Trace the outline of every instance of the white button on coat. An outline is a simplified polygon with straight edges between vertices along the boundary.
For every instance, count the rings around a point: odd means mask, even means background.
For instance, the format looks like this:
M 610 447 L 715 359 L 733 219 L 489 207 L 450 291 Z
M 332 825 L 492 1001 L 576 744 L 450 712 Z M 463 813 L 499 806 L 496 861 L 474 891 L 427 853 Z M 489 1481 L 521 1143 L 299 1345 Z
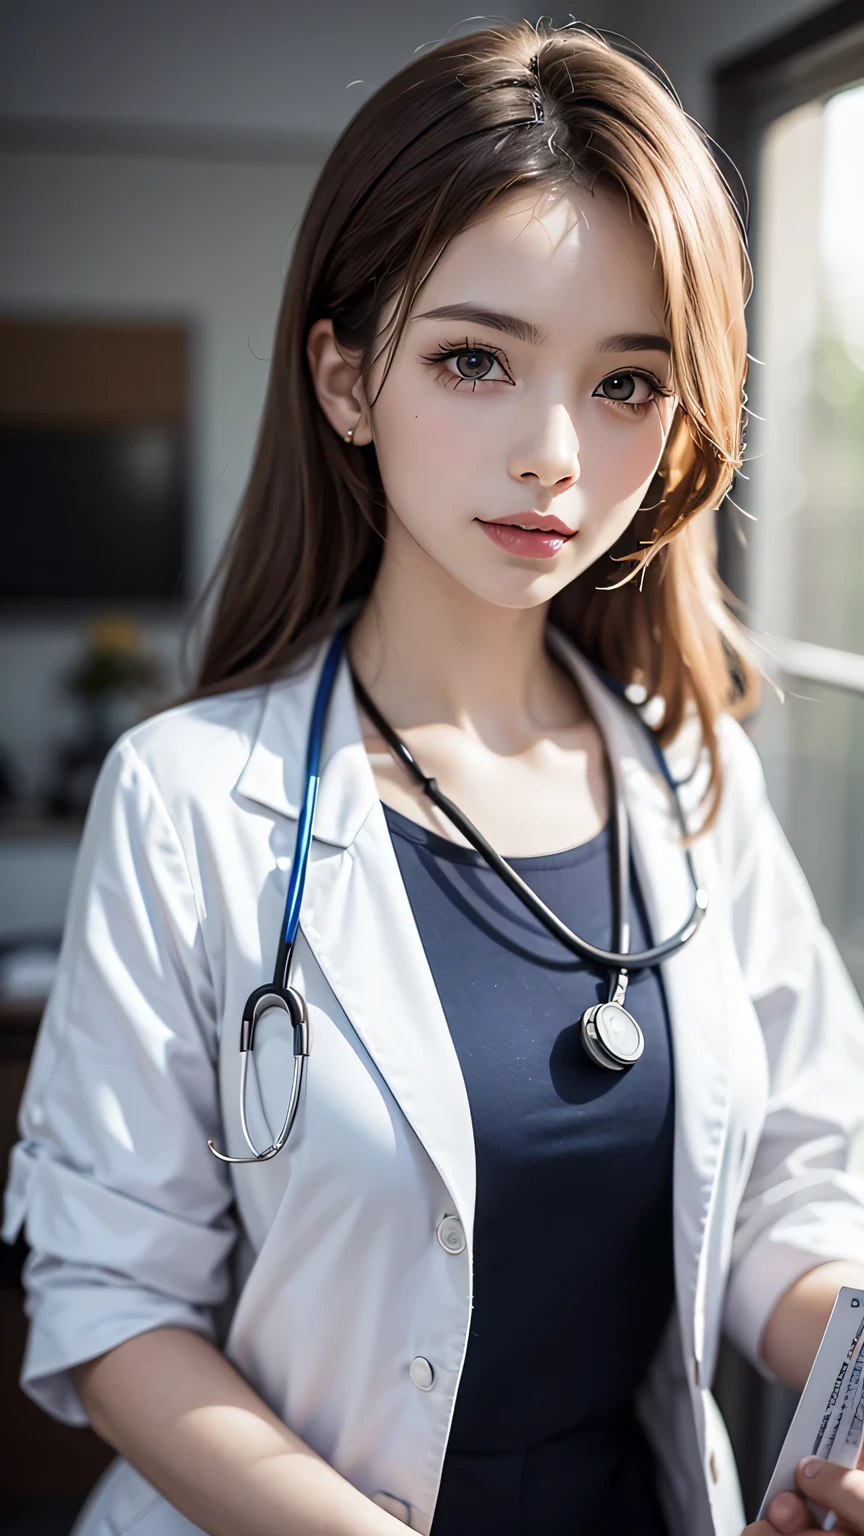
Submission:
M 412 1381 L 419 1390 L 430 1391 L 434 1383 L 434 1369 L 426 1357 L 418 1356 L 413 1359 L 409 1367 L 409 1374 Z
M 455 1255 L 461 1254 L 466 1248 L 466 1238 L 462 1223 L 456 1215 L 447 1215 L 438 1224 L 436 1228 L 436 1237 L 439 1244 L 448 1254 Z

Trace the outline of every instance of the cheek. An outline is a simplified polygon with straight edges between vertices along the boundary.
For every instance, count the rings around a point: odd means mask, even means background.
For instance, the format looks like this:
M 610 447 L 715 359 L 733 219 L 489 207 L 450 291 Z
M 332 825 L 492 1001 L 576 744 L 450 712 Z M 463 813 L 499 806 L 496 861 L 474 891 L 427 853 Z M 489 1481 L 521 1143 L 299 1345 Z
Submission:
M 454 392 L 440 386 L 424 389 L 421 396 L 399 388 L 397 383 L 388 400 L 383 392 L 374 417 L 376 449 L 384 488 L 389 502 L 409 528 L 419 518 L 428 523 L 427 509 L 432 508 L 439 519 L 471 504 L 483 474 L 483 444 L 488 434 L 488 413 L 464 408 L 468 402 L 454 398 Z
M 590 480 L 595 504 L 609 507 L 639 499 L 650 482 L 661 458 L 665 437 L 665 425 L 655 410 L 640 422 L 614 420 L 603 423 L 596 435 L 590 464 L 583 463 L 584 479 Z

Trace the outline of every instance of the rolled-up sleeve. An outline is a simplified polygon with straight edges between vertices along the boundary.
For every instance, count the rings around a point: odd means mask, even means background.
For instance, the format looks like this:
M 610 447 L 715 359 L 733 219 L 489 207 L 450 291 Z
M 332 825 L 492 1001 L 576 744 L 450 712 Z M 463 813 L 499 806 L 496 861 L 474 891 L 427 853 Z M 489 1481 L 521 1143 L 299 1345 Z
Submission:
M 834 943 L 823 924 L 808 884 L 769 804 L 760 765 L 748 745 L 745 768 L 752 786 L 752 815 L 746 819 L 737 855 L 734 919 L 737 946 L 749 991 L 762 1027 L 768 1061 L 769 1093 L 766 1117 L 737 1220 L 725 1320 L 729 1334 L 765 1375 L 770 1375 L 759 1355 L 761 1335 L 778 1299 L 803 1274 L 822 1263 L 842 1259 L 864 1264 L 864 1009 Z
M 87 1422 L 68 1369 L 141 1333 L 168 1324 L 214 1335 L 216 1310 L 230 1294 L 230 1256 L 236 1236 L 229 1179 L 205 1143 L 219 1135 L 215 1006 L 192 873 L 151 773 L 127 738 L 112 749 L 95 791 L 76 868 L 58 974 L 40 1031 L 20 1113 L 20 1141 L 12 1153 L 2 1236 L 11 1242 L 23 1227 L 30 1250 L 24 1273 L 30 1328 L 21 1385 L 45 1410 L 70 1423 Z

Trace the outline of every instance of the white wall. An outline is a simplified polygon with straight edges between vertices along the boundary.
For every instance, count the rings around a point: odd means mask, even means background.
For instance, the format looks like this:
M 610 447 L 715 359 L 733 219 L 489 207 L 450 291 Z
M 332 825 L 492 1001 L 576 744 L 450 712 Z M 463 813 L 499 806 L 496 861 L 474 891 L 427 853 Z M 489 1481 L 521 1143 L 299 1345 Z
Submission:
M 0 27 L 0 111 L 29 119 L 77 121 L 250 134 L 283 134 L 295 139 L 331 142 L 366 96 L 410 60 L 415 50 L 443 39 L 453 27 L 467 32 L 482 24 L 462 0 L 268 0 L 94 0 L 27 0 L 26 4 L 5 4 Z M 505 2 L 492 7 L 492 20 L 521 14 L 520 6 Z
M 0 244 L 0 309 L 11 312 L 137 317 L 152 315 L 187 320 L 194 328 L 196 505 L 193 529 L 193 578 L 196 582 L 211 565 L 240 496 L 255 440 L 284 270 L 293 236 L 319 166 L 313 163 L 284 165 L 10 153 L 0 155 L 0 206 L 16 210 Z M 35 614 L 30 621 L 0 623 L 0 740 L 11 740 L 16 766 L 32 781 L 42 776 L 46 749 L 57 728 L 56 677 L 83 631 L 84 619 L 61 622 Z M 148 626 L 152 641 L 171 662 L 176 651 L 177 626 L 164 622 Z

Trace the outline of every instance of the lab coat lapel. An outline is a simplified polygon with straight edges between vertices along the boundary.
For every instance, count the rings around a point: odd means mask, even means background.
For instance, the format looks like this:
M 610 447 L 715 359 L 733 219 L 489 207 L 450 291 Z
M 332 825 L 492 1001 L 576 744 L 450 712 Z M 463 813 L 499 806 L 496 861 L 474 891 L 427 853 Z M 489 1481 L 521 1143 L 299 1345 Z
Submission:
M 717 931 L 717 916 L 710 908 L 695 938 L 662 966 L 674 1054 L 676 1109 L 674 1159 L 674 1235 L 676 1280 L 686 1359 L 694 1358 L 697 1385 L 703 1346 L 706 1240 L 728 1117 L 728 1039 L 721 936 Z M 653 938 L 659 940 L 676 931 L 692 909 L 693 892 L 670 792 L 662 777 L 644 729 L 627 704 L 613 696 L 581 655 L 556 633 L 552 644 L 563 663 L 571 668 L 615 758 L 631 822 L 633 855 Z M 699 840 L 692 849 L 700 883 L 706 884 Z
M 322 772 L 300 922 L 301 932 L 350 1022 L 448 1188 L 467 1234 L 473 1230 L 475 1159 L 472 1124 L 464 1080 L 403 883 L 363 742 L 348 669 L 343 661 L 337 675 L 322 748 Z M 242 795 L 296 820 L 303 792 L 305 745 L 315 688 L 325 647 L 321 648 L 311 668 L 289 685 L 271 688 L 254 746 L 237 788 Z
M 472 1124 L 464 1080 L 403 883 L 382 808 L 377 798 L 352 847 L 337 857 L 319 845 L 314 846 L 301 918 L 301 928 L 335 995 L 448 1188 L 467 1233 L 472 1232 L 475 1188 L 475 1157 Z

